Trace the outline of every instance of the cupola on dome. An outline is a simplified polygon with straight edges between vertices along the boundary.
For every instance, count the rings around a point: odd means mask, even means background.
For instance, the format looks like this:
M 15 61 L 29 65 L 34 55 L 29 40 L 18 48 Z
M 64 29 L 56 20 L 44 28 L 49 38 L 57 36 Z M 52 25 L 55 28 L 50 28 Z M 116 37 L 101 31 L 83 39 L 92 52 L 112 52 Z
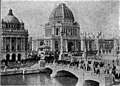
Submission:
M 49 20 L 58 19 L 68 19 L 74 21 L 74 17 L 72 12 L 64 3 L 60 3 L 51 13 L 50 18 L 49 16 Z
M 12 10 L 13 9 L 10 9 L 8 14 L 3 20 L 3 22 L 10 23 L 20 23 L 18 19 L 13 15 Z

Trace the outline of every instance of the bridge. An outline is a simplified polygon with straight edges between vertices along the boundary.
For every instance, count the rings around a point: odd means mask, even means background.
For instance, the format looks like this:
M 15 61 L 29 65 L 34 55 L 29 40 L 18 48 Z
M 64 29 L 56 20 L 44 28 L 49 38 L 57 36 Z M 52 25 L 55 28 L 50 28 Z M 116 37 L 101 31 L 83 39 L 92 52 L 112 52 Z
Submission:
M 49 63 L 48 65 L 47 63 L 45 67 L 48 68 L 52 69 L 53 73 L 52 71 L 51 77 L 53 77 L 59 72 L 60 72 L 64 71 L 69 72 L 75 75 L 78 79 L 78 81 L 76 85 L 80 86 L 84 86 L 82 85 L 86 82 L 84 81 L 91 80 L 99 83 L 99 85 L 97 86 L 112 86 L 110 85 L 114 83 L 113 78 L 114 77 L 110 74 L 96 74 L 91 71 L 87 71 L 82 69 L 78 67 L 71 67 L 68 65 L 59 64 L 53 63 Z

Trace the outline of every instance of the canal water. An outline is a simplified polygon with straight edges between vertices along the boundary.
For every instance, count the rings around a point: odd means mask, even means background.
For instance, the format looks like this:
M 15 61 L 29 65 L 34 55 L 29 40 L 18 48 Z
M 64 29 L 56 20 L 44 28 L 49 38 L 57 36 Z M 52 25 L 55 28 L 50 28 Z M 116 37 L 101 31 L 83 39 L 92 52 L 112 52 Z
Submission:
M 48 75 L 44 74 L 31 74 L 27 75 L 15 75 L 5 76 L 1 76 L 1 85 L 4 86 L 9 85 L 13 86 L 14 85 L 27 85 L 36 86 L 34 85 L 44 86 L 99 86 L 99 85 L 94 83 L 90 81 L 91 82 L 86 82 L 83 84 L 78 83 L 80 84 L 78 85 L 77 83 L 77 79 L 73 78 L 65 77 L 52 78 Z M 120 86 L 120 81 L 118 84 L 112 86 Z
M 4 76 L 1 77 L 1 85 L 32 85 L 47 86 L 76 86 L 77 80 L 77 79 L 66 77 L 62 78 L 64 77 L 55 78 L 51 78 L 49 75 L 41 74 L 32 74 L 30 75 L 18 75 Z

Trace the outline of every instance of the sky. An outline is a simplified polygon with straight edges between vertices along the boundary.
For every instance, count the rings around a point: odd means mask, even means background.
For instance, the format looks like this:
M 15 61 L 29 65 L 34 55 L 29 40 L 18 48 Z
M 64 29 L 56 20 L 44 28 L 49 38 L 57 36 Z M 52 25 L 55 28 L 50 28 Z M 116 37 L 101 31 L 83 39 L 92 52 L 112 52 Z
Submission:
M 115 0 L 115 1 L 108 1 L 102 0 L 103 1 L 98 0 L 100 1 L 80 0 L 75 1 L 71 0 L 63 1 L 65 0 L 59 1 L 48 1 L 28 0 L 5 0 L 1 2 L 1 17 L 3 18 L 8 14 L 8 10 L 11 8 L 13 10 L 13 14 L 20 20 L 18 21 L 23 21 L 25 24 L 25 29 L 28 29 L 30 37 L 40 37 L 44 35 L 44 27 L 45 23 L 47 23 L 49 19 L 49 17 L 53 9 L 60 3 L 65 3 L 68 7 L 73 13 L 76 22 L 77 21 L 79 23 L 80 27 L 80 31 L 81 33 L 86 31 L 88 33 L 96 33 L 100 31 L 102 31 L 102 35 L 103 34 L 108 37 L 115 37 L 119 35 L 119 2 Z

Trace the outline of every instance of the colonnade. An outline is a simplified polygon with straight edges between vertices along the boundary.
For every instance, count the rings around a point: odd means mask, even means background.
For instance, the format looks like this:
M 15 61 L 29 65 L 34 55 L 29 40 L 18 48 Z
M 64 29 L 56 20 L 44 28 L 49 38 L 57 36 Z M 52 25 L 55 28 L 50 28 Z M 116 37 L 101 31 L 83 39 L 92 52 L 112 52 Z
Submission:
M 3 37 L 3 41 L 2 44 L 3 42 L 2 46 L 2 50 L 9 51 L 25 51 L 25 47 L 28 47 L 24 45 L 26 45 L 26 38 L 18 37 Z
M 87 46 L 87 51 L 94 50 L 96 48 L 92 45 L 94 45 L 94 42 L 92 41 L 86 41 L 86 42 L 85 44 L 85 40 L 82 39 L 81 42 L 81 51 L 84 51 Z M 91 44 L 90 45 L 90 43 L 91 43 Z

